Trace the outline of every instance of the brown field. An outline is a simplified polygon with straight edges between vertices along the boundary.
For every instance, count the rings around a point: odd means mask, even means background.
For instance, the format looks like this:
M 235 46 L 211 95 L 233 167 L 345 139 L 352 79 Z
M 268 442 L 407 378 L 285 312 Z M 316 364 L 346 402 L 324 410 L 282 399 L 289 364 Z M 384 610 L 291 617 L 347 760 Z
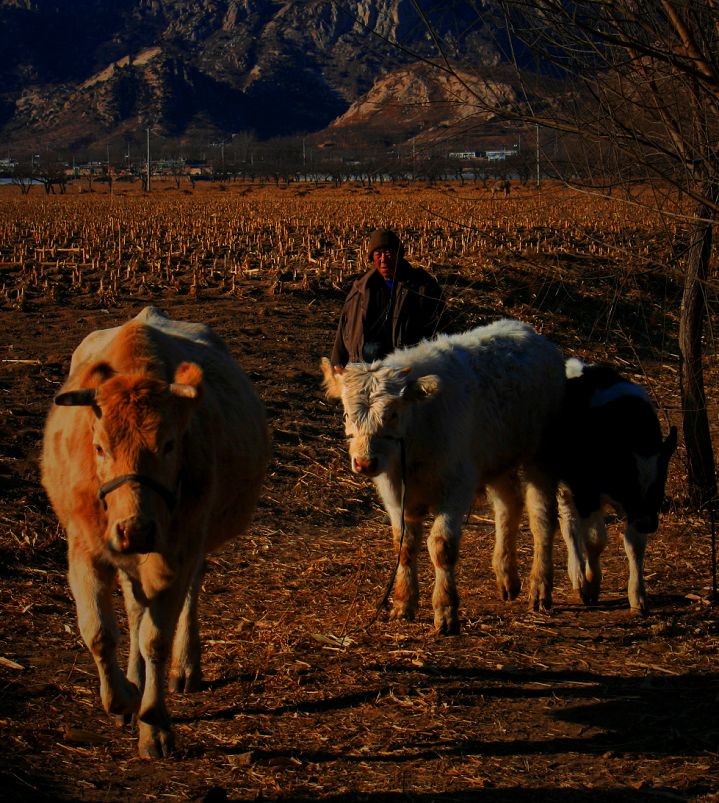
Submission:
M 516 188 L 506 200 L 472 185 L 423 188 L 205 186 L 193 192 L 159 184 L 150 196 L 116 183 L 114 192 L 21 195 L 16 188 L 0 187 L 0 780 L 2 800 L 134 800 L 521 801 L 719 800 L 719 628 L 711 591 L 711 526 L 685 504 L 685 456 L 681 444 L 670 469 L 667 510 L 648 550 L 646 572 L 653 612 L 646 619 L 630 616 L 625 595 L 626 569 L 619 522 L 612 523 L 601 602 L 590 609 L 579 604 L 567 582 L 561 538 L 555 550 L 555 610 L 551 616 L 528 613 L 524 597 L 510 604 L 498 601 L 491 572 L 492 524 L 480 499 L 467 523 L 459 569 L 463 634 L 438 640 L 431 632 L 429 559 L 423 555 L 420 616 L 414 624 L 372 620 L 394 565 L 388 527 L 371 485 L 350 475 L 338 408 L 324 400 L 319 387 L 318 359 L 329 352 L 346 281 L 363 267 L 362 242 L 372 227 L 391 224 L 407 241 L 409 260 L 432 270 L 444 287 L 459 326 L 479 325 L 502 315 L 527 319 L 571 354 L 611 362 L 650 389 L 665 427 L 679 423 L 677 383 L 677 319 L 681 290 L 682 223 L 659 219 L 640 206 L 611 203 L 553 188 Z M 170 698 L 179 749 L 176 758 L 153 763 L 139 760 L 132 731 L 117 730 L 101 709 L 94 665 L 79 635 L 67 582 L 64 540 L 39 484 L 38 459 L 45 413 L 67 370 L 72 351 L 86 333 L 124 321 L 151 302 L 176 317 L 208 322 L 222 335 L 254 381 L 266 404 L 274 437 L 274 462 L 254 524 L 245 538 L 211 558 L 201 605 L 205 683 L 199 694 Z M 709 287 L 712 322 L 706 333 L 707 383 L 713 425 L 717 424 L 717 287 Z M 519 547 L 525 577 L 531 560 L 531 540 L 526 532 Z

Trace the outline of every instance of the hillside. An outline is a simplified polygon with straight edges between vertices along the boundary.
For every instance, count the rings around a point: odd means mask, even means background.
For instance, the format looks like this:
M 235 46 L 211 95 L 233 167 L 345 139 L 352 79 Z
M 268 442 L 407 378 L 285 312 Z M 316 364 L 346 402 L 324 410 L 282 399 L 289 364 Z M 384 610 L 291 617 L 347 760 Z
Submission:
M 149 125 L 160 135 L 174 142 L 206 141 L 248 131 L 261 138 L 316 132 L 330 126 L 378 124 L 398 136 L 415 135 L 420 126 L 448 125 L 466 115 L 467 93 L 420 63 L 438 54 L 426 21 L 441 40 L 447 57 L 476 74 L 501 62 L 492 27 L 465 3 L 444 3 L 425 8 L 427 20 L 421 19 L 411 0 L 277 2 L 273 0 L 204 0 L 200 2 L 149 0 L 80 0 L 50 5 L 32 0 L 0 0 L 0 88 L 0 138 L 5 150 L 78 149 L 130 141 Z M 493 90 L 482 86 L 480 95 Z M 501 87 L 501 95 L 514 90 Z

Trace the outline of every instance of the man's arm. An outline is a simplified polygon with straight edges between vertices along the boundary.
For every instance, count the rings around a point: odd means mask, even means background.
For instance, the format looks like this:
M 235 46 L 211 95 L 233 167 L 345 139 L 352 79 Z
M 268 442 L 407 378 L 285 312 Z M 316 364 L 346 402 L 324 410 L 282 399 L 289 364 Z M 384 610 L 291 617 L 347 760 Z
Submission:
M 345 312 L 343 308 L 339 321 L 330 360 L 332 366 L 340 366 L 344 367 L 347 364 L 349 357 L 348 351 L 344 343 L 343 332 L 345 317 Z

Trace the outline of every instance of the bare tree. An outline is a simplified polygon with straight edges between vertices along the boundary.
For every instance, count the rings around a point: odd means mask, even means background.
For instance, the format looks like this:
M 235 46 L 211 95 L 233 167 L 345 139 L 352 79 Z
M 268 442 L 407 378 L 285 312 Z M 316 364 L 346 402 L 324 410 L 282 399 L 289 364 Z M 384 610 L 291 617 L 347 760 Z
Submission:
M 713 505 L 717 497 L 716 470 L 706 407 L 702 342 L 707 310 L 706 289 L 712 276 L 713 231 L 719 207 L 719 0 L 499 0 L 495 3 L 461 3 L 476 8 L 478 26 L 492 16 L 520 92 L 515 102 L 478 95 L 465 83 L 480 116 L 489 110 L 516 124 L 554 132 L 569 142 L 563 152 L 573 154 L 573 162 L 553 165 L 553 172 L 569 183 L 581 181 L 595 192 L 610 192 L 620 185 L 651 181 L 656 190 L 657 208 L 669 210 L 662 202 L 671 196 L 673 207 L 667 214 L 684 214 L 692 234 L 684 250 L 684 283 L 678 336 L 680 351 L 680 388 L 683 411 L 683 431 L 688 460 L 690 496 L 698 506 Z M 453 63 L 419 2 L 413 2 L 437 48 L 436 68 L 462 80 L 462 72 Z
M 35 181 L 35 172 L 34 159 L 19 163 L 14 166 L 11 180 L 13 185 L 17 186 L 20 190 L 22 195 L 27 195 Z
M 631 165 L 630 175 L 620 173 L 621 180 L 654 181 L 655 186 L 676 190 L 688 201 L 692 235 L 684 259 L 684 287 L 680 315 L 680 386 L 683 410 L 683 430 L 688 459 L 690 493 L 697 504 L 705 506 L 717 498 L 716 472 L 707 414 L 703 369 L 702 339 L 706 312 L 706 287 L 712 271 L 713 230 L 719 208 L 719 4 L 714 0 L 582 0 L 570 3 L 560 0 L 506 1 L 501 3 L 510 40 L 524 42 L 565 88 L 563 103 L 537 110 L 530 101 L 524 116 L 543 126 L 576 133 L 596 151 L 596 143 L 608 145 L 613 164 Z

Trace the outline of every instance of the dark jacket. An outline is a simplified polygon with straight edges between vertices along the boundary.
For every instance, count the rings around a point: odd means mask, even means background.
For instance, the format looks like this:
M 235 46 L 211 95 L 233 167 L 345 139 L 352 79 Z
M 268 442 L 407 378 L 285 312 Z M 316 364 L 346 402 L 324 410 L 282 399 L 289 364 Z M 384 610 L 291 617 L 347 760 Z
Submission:
M 398 267 L 394 286 L 391 290 L 375 267 L 355 281 L 347 296 L 341 313 L 331 359 L 333 365 L 343 366 L 350 362 L 368 362 L 382 358 L 395 349 L 415 345 L 421 340 L 430 338 L 442 330 L 441 321 L 445 306 L 439 285 L 429 273 L 419 268 L 414 268 L 402 258 Z

